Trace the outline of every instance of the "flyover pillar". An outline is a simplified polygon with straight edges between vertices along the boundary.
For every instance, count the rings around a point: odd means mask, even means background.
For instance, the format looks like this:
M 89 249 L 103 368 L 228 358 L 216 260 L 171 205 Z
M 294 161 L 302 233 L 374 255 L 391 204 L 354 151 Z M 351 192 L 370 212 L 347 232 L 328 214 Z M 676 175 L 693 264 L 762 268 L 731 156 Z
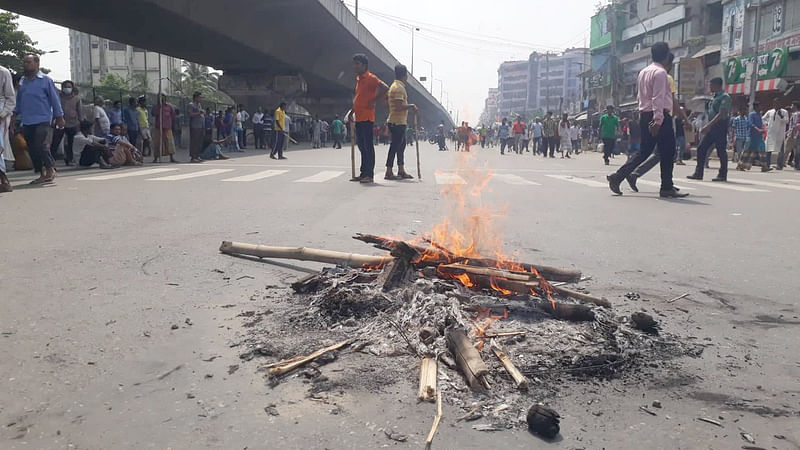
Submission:
M 219 80 L 219 89 L 227 94 L 238 104 L 243 104 L 248 111 L 254 111 L 260 107 L 273 111 L 281 101 L 292 102 L 305 95 L 308 89 L 305 79 L 300 75 L 278 75 L 262 73 L 224 73 Z

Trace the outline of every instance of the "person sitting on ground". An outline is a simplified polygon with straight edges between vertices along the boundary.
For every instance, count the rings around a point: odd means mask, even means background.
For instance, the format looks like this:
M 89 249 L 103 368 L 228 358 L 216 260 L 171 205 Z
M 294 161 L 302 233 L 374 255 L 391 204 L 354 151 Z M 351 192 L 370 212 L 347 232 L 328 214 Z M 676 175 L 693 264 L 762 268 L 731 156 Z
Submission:
M 201 160 L 225 160 L 229 159 L 222 151 L 221 145 L 233 139 L 233 136 L 229 136 L 223 139 L 213 140 L 210 135 L 206 135 L 203 144 L 204 150 L 200 156 Z
M 112 125 L 111 132 L 110 146 L 111 154 L 109 163 L 115 166 L 129 165 L 130 166 L 137 166 L 142 165 L 142 154 L 131 144 L 126 136 L 122 134 L 122 127 L 118 124 Z
M 107 149 L 107 139 L 92 134 L 93 123 L 85 120 L 80 123 L 79 130 L 74 139 L 74 148 L 79 152 L 78 163 L 79 167 L 84 168 L 88 168 L 98 163 L 101 169 L 110 169 L 115 168 L 110 164 L 108 164 L 104 158 L 104 154 Z

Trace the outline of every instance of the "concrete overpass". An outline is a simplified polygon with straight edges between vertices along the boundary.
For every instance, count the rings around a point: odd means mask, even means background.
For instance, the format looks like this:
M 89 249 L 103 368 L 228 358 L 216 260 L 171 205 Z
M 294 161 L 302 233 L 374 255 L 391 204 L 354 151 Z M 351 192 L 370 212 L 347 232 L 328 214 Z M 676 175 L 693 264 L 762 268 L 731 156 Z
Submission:
M 0 0 L 0 7 L 5 9 L 67 27 L 224 70 L 219 87 L 237 101 L 250 107 L 275 105 L 281 100 L 294 100 L 312 113 L 325 117 L 344 114 L 351 106 L 355 79 L 351 65 L 352 54 L 362 52 L 369 57 L 371 70 L 389 84 L 393 78 L 393 67 L 398 61 L 354 16 L 340 0 L 84 0 L 78 3 L 61 0 Z M 422 120 L 429 129 L 441 120 L 453 124 L 447 112 L 416 79 L 409 79 L 409 100 L 420 107 Z M 386 105 L 378 107 L 378 121 L 386 118 Z

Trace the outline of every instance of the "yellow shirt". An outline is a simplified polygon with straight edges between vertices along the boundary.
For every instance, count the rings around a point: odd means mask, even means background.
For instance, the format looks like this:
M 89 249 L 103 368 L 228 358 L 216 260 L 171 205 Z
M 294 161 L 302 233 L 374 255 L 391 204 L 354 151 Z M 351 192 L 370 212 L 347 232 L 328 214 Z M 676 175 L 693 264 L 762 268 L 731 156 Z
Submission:
M 286 131 L 285 126 L 285 113 L 281 108 L 277 108 L 275 111 L 275 130 L 278 131 Z
M 407 125 L 408 109 L 398 109 L 394 104 L 395 101 L 400 100 L 405 104 L 407 101 L 407 93 L 405 85 L 401 80 L 395 80 L 392 84 L 388 92 L 389 106 L 389 116 L 387 122 L 396 125 Z
M 676 94 L 677 93 L 676 86 L 674 79 L 669 73 L 668 76 L 668 80 L 670 85 L 670 89 L 672 94 Z
M 140 127 L 140 129 L 144 129 L 149 128 L 149 126 L 148 113 L 146 109 L 140 106 L 135 109 L 136 110 L 138 114 L 138 120 Z

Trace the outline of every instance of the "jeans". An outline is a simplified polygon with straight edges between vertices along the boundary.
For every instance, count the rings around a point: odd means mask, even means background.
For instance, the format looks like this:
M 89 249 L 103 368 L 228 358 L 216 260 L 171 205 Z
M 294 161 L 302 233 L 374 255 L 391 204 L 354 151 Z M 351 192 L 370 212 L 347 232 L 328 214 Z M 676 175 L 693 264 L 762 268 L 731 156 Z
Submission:
M 505 153 L 505 149 L 508 144 L 508 141 L 510 141 L 510 138 L 501 138 L 499 139 L 500 143 L 500 153 L 503 154 Z M 509 149 L 511 150 L 511 146 Z
M 665 113 L 662 125 L 657 136 L 651 136 L 648 124 L 653 120 L 653 112 L 642 112 L 640 123 L 642 141 L 641 150 L 632 155 L 614 174 L 610 175 L 610 179 L 615 182 L 620 182 L 625 179 L 651 155 L 656 147 L 658 147 L 661 169 L 661 192 L 674 190 L 672 176 L 674 164 L 675 140 L 673 121 L 670 115 Z
M 440 151 L 442 151 L 446 150 L 446 145 L 445 136 L 441 135 L 437 136 L 437 141 L 439 148 Z
M 264 144 L 264 126 L 261 124 L 255 124 L 253 129 L 254 133 L 255 145 L 255 149 L 259 149 L 263 148 Z
M 614 150 L 616 145 L 616 138 L 601 138 L 604 145 L 603 157 L 606 162 L 608 161 Z
M 391 141 L 387 159 L 386 166 L 389 170 L 393 168 L 395 154 L 397 158 L 397 164 L 400 169 L 404 166 L 404 153 L 406 145 L 406 133 L 407 125 L 401 125 L 389 124 L 389 128 L 391 137 Z
M 30 156 L 34 167 L 34 171 L 38 173 L 42 172 L 42 168 L 50 169 L 55 167 L 55 162 L 50 151 L 45 145 L 50 126 L 49 122 L 30 125 L 23 125 L 22 133 L 28 145 Z
M 542 137 L 535 137 L 533 138 L 532 149 L 532 154 L 535 155 L 539 152 L 541 151 L 542 143 Z
M 747 138 L 736 137 L 734 141 L 734 155 L 737 161 L 740 160 L 742 153 L 746 147 L 747 143 Z
M 73 146 L 74 138 L 78 131 L 78 127 L 70 127 L 72 128 L 54 129 L 52 141 L 50 148 L 51 155 L 55 155 L 64 136 L 66 135 L 66 140 L 64 143 L 64 161 L 67 163 L 71 163 L 74 157 Z
M 343 135 L 340 133 L 334 133 L 333 136 L 333 147 L 336 148 L 341 149 L 342 147 Z
M 374 178 L 375 155 L 373 135 L 374 122 L 370 121 L 364 121 L 362 122 L 356 122 L 356 143 L 361 154 L 361 161 L 360 174 L 361 178 Z
M 241 149 L 245 147 L 244 138 L 244 129 L 242 128 L 235 128 L 235 133 L 237 145 L 237 150 Z
M 702 139 L 697 149 L 697 166 L 694 175 L 702 177 L 704 172 L 707 156 L 712 146 L 716 148 L 721 163 L 719 174 L 719 178 L 725 179 L 727 176 L 728 160 L 726 148 L 727 148 L 727 123 L 724 122 L 709 131 Z
M 521 153 L 521 146 L 522 134 L 516 133 L 514 136 L 513 146 L 513 150 L 517 153 Z

